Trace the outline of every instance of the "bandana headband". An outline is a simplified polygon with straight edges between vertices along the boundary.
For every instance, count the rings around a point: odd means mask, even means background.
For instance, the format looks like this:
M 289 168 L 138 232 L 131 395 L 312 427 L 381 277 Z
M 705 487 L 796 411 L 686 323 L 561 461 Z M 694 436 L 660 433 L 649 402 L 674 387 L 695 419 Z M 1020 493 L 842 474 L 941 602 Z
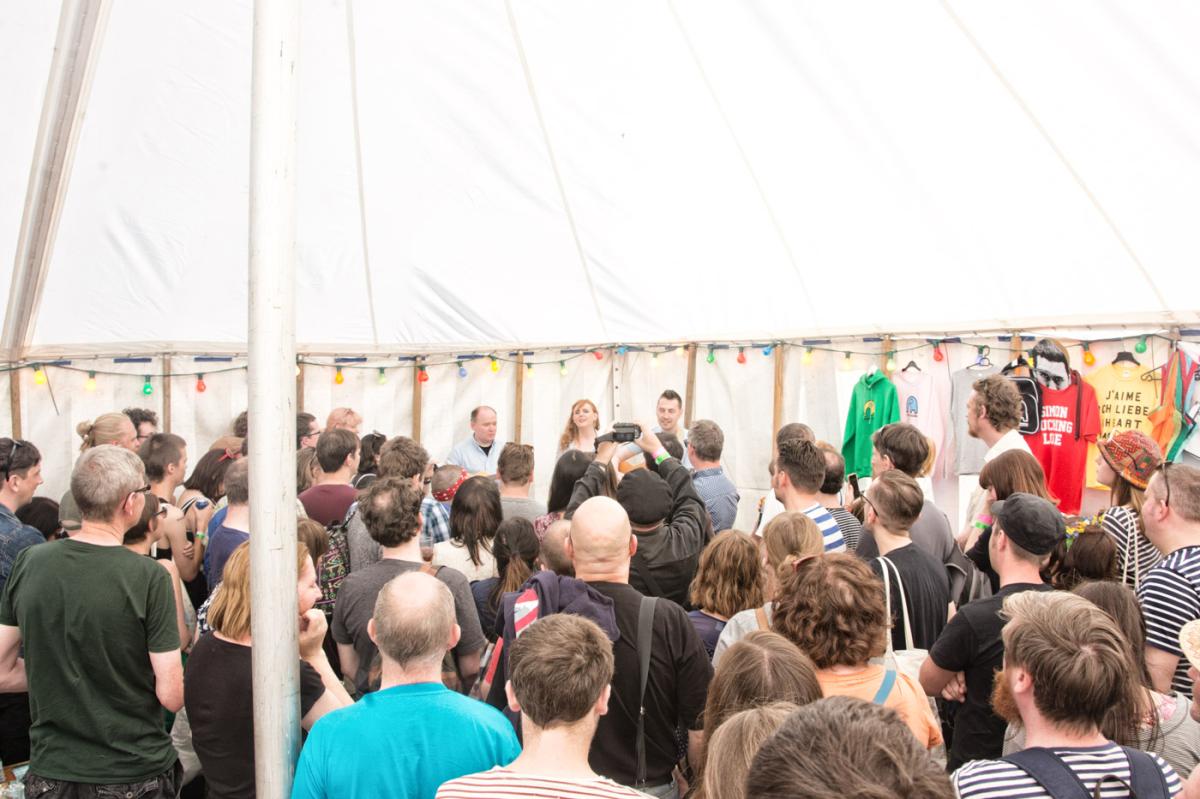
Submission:
M 465 469 L 461 469 L 460 474 L 455 483 L 445 490 L 441 491 L 433 491 L 432 494 L 435 500 L 442 502 L 451 501 L 455 495 L 457 490 L 467 478 L 468 474 Z

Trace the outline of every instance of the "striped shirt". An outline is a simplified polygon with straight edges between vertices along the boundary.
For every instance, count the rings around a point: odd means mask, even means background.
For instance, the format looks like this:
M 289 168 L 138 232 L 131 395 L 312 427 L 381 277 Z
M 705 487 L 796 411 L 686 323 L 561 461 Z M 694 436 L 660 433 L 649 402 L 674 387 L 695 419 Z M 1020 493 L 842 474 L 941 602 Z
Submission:
M 1146 644 L 1179 657 L 1171 687 L 1189 698 L 1193 697 L 1193 685 L 1188 673 L 1189 664 L 1179 644 L 1179 631 L 1188 622 L 1200 618 L 1200 546 L 1187 546 L 1174 551 L 1142 578 L 1137 593 L 1146 623 Z
M 975 760 L 964 765 L 953 774 L 952 781 L 960 799 L 1054 799 L 1026 771 L 1014 764 L 1000 760 Z M 1128 759 L 1121 747 L 1114 743 L 1108 743 L 1098 747 L 1056 748 L 1052 750 L 1076 775 L 1083 782 L 1089 795 L 1093 794 L 1100 778 L 1110 774 L 1128 783 L 1132 779 Z M 1182 790 L 1179 777 L 1171 767 L 1157 755 L 1150 754 L 1166 778 L 1170 796 L 1178 796 Z M 1115 779 L 1105 780 L 1101 788 L 1100 799 L 1128 799 L 1131 795 L 1128 789 Z
M 646 799 L 644 794 L 602 777 L 572 779 L 559 777 L 547 777 L 519 774 L 504 768 L 497 767 L 488 771 L 459 778 L 444 783 L 437 791 L 436 799 L 546 799 Z
M 1102 530 L 1116 543 L 1118 562 L 1118 573 L 1124 583 L 1135 589 L 1140 581 L 1156 566 L 1163 560 L 1162 555 L 1145 536 L 1141 529 L 1139 514 L 1130 506 L 1114 506 L 1104 511 L 1101 520 Z M 1137 557 L 1129 558 L 1135 546 Z
M 801 511 L 814 521 L 822 534 L 825 552 L 846 552 L 846 545 L 837 521 L 827 509 L 817 502 Z

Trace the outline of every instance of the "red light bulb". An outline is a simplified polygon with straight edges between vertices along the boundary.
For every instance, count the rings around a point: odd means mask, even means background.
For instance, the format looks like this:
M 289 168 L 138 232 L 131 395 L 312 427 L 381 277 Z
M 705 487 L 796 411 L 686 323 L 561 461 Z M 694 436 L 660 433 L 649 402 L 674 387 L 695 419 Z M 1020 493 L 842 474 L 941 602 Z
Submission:
M 739 352 L 736 359 L 738 364 L 745 364 L 747 360 L 746 356 L 743 350 L 739 348 Z
M 205 392 L 207 387 L 203 378 L 203 376 L 199 376 L 196 383 L 196 391 L 201 393 Z
M 935 346 L 933 353 L 933 359 L 937 362 L 942 362 L 945 356 L 943 352 L 939 346 Z

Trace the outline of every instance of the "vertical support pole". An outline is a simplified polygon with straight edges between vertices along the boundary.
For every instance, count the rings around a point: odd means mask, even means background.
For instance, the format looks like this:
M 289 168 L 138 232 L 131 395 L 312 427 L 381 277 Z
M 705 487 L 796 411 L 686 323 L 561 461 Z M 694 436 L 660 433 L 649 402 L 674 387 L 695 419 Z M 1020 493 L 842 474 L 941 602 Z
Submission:
M 256 0 L 254 6 L 250 148 L 249 333 L 248 352 L 249 426 L 254 432 L 249 440 L 251 535 L 252 673 L 256 795 L 262 799 L 286 799 L 290 793 L 300 743 L 299 706 L 295 436 L 295 197 L 297 104 L 296 61 L 299 32 L 299 0 Z
M 893 349 L 894 345 L 892 336 L 883 336 L 881 346 L 881 352 L 879 364 L 879 370 L 890 377 L 890 374 L 887 369 L 887 363 L 889 356 Z
M 304 411 L 305 371 L 305 365 L 297 360 L 295 369 L 296 379 L 296 410 L 297 414 Z
M 172 432 L 172 367 L 171 358 L 165 355 L 162 360 L 163 364 L 163 432 L 168 433 Z
M 696 361 L 696 345 L 689 342 L 687 356 L 687 373 L 685 389 L 684 427 L 686 429 L 690 428 L 693 419 Z
M 413 377 L 412 400 L 412 426 L 411 437 L 418 445 L 421 440 L 422 414 L 422 389 L 423 385 L 419 378 L 420 372 L 420 366 L 423 362 L 423 358 L 418 357 L 415 361 Z
M 10 390 L 11 436 L 14 440 L 22 438 L 21 391 L 21 382 L 22 368 L 14 368 L 9 372 Z
M 783 388 L 785 361 L 785 352 L 783 346 L 779 343 L 773 351 L 774 361 L 773 411 L 771 435 L 770 451 L 774 452 L 775 437 L 782 425 L 783 407 Z
M 514 396 L 514 441 L 518 444 L 522 443 L 523 421 L 523 403 L 525 368 L 524 351 L 517 353 Z
M 1023 344 L 1020 331 L 1011 331 L 1010 346 L 1010 361 L 1018 358 L 1022 355 L 1023 349 Z

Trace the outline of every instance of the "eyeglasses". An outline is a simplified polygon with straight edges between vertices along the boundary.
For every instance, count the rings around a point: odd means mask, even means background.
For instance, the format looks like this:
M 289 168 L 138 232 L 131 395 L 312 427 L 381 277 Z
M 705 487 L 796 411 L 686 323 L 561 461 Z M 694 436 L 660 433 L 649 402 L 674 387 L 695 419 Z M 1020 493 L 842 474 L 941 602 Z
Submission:
M 879 516 L 878 509 L 866 494 L 862 494 L 861 497 L 865 504 L 869 506 L 876 515 Z
M 4 471 L 4 482 L 6 483 L 9 478 L 16 452 L 22 446 L 22 442 L 17 439 L 11 439 L 11 446 L 5 462 Z
M 148 494 L 152 489 L 151 485 L 148 484 L 131 492 L 130 493 L 127 498 L 132 497 L 138 494 Z
M 1162 506 L 1169 508 L 1170 496 L 1170 487 L 1167 473 L 1167 469 L 1172 462 L 1164 461 L 1156 467 L 1155 471 L 1161 474 L 1163 483 L 1165 496 L 1162 502 Z

